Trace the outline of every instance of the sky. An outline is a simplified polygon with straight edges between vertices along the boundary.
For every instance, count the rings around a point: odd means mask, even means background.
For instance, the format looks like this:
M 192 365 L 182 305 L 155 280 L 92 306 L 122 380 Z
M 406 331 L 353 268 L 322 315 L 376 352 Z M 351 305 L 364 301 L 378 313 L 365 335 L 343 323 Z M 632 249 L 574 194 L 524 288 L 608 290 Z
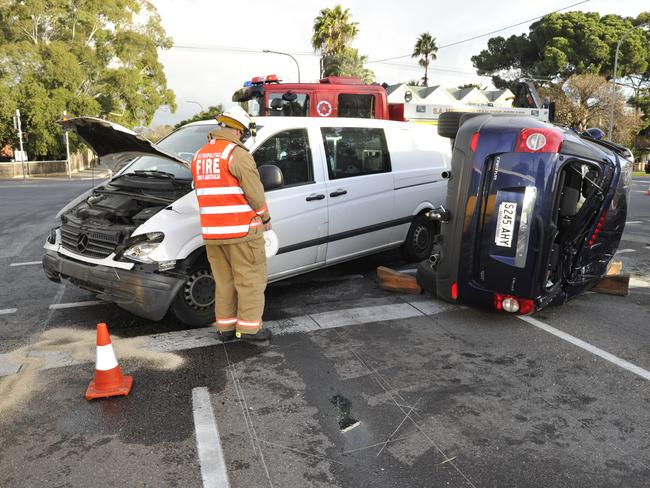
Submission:
M 286 82 L 298 82 L 298 69 L 291 57 L 261 52 L 265 49 L 291 53 L 298 62 L 302 82 L 318 81 L 318 58 L 311 46 L 313 20 L 322 8 L 333 7 L 339 3 L 350 11 L 360 30 L 352 46 L 368 57 L 366 67 L 374 70 L 377 82 L 393 84 L 421 78 L 424 70 L 410 56 L 417 37 L 424 32 L 430 32 L 440 48 L 436 59 L 429 66 L 429 85 L 456 86 L 467 83 L 478 83 L 491 88 L 490 79 L 477 76 L 470 58 L 486 48 L 489 38 L 499 35 L 506 37 L 528 32 L 528 26 L 540 16 L 576 4 L 582 0 L 543 0 L 530 2 L 525 0 L 465 0 L 453 2 L 448 0 L 341 0 L 321 1 L 303 0 L 238 0 L 234 1 L 196 0 L 151 0 L 161 16 L 162 24 L 174 43 L 173 49 L 160 51 L 159 58 L 165 68 L 168 85 L 176 94 L 177 110 L 173 114 L 167 106 L 157 111 L 152 125 L 174 124 L 216 104 L 232 105 L 231 96 L 245 81 L 257 76 L 276 74 Z M 640 12 L 650 9 L 649 0 L 588 0 L 563 11 L 582 10 L 636 17 Z M 449 47 L 444 46 L 520 23 L 503 31 Z M 372 62 L 405 55 L 409 56 L 390 61 Z

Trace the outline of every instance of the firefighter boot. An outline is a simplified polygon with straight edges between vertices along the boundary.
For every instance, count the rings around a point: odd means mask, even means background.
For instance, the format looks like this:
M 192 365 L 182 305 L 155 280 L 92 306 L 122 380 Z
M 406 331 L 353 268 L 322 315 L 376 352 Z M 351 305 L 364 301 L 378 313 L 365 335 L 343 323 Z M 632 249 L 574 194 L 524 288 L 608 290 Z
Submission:
M 266 328 L 261 328 L 257 333 L 253 334 L 242 333 L 238 331 L 236 334 L 237 338 L 242 341 L 253 342 L 261 342 L 270 341 L 272 334 L 270 329 Z

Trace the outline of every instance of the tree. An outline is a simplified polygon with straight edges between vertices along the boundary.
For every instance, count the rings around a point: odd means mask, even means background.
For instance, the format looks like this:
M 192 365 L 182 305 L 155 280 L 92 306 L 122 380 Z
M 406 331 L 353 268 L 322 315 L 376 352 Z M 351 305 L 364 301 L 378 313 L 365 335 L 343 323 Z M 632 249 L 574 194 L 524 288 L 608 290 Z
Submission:
M 531 25 L 528 33 L 506 39 L 500 36 L 489 39 L 487 48 L 471 58 L 480 75 L 491 75 L 497 88 L 505 88 L 511 80 L 523 77 L 556 80 L 565 80 L 573 74 L 600 74 L 608 78 L 612 77 L 616 47 L 624 32 L 647 19 L 648 13 L 642 13 L 635 19 L 612 15 L 601 16 L 595 12 L 551 13 Z M 618 71 L 618 77 L 626 77 L 635 74 L 647 74 L 650 66 L 650 34 L 640 29 L 633 29 L 626 37 L 620 48 Z
M 9 0 L 0 3 L 0 115 L 0 142 L 12 140 L 9 114 L 20 108 L 24 127 L 30 134 L 29 155 L 38 157 L 61 158 L 64 153 L 62 134 L 57 122 L 65 110 L 70 116 L 91 115 L 113 120 L 123 125 L 149 125 L 158 106 L 168 105 L 175 111 L 175 96 L 167 87 L 163 67 L 158 60 L 158 50 L 171 47 L 171 40 L 165 34 L 155 7 L 147 0 Z
M 332 75 L 343 76 L 347 76 L 359 78 L 364 83 L 369 84 L 374 82 L 375 76 L 373 71 L 364 67 L 364 64 L 367 60 L 367 56 L 359 55 L 357 49 L 350 48 L 346 48 L 343 52 L 337 55 L 325 58 L 322 76 L 328 76 Z
M 584 74 L 582 75 L 572 75 L 566 82 L 556 84 L 542 90 L 542 94 L 550 97 L 556 104 L 556 123 L 573 128 L 580 132 L 590 127 L 599 127 L 604 130 L 608 127 L 611 107 L 611 85 L 605 77 L 593 74 Z M 641 117 L 626 104 L 624 95 L 619 88 L 615 95 L 614 108 L 615 112 L 614 141 L 628 146 L 632 145 L 633 139 L 642 125 Z
M 435 40 L 430 33 L 426 32 L 420 35 L 416 41 L 413 52 L 411 56 L 413 58 L 419 58 L 419 65 L 425 68 L 424 76 L 422 79 L 423 86 L 428 86 L 428 68 L 430 61 L 435 60 L 437 57 L 436 53 L 438 49 Z
M 320 77 L 324 76 L 326 66 L 330 64 L 330 71 L 332 71 L 331 66 L 344 63 L 344 59 L 337 59 L 340 58 L 351 57 L 349 51 L 351 42 L 355 39 L 358 33 L 358 23 L 352 21 L 349 9 L 342 10 L 341 5 L 336 5 L 333 9 L 327 8 L 321 10 L 318 16 L 314 19 L 312 40 L 311 40 L 314 50 L 321 53 L 321 70 Z
M 217 116 L 223 112 L 223 105 L 219 104 L 215 106 L 209 106 L 207 110 L 199 112 L 190 118 L 185 120 L 181 121 L 174 126 L 174 130 L 175 130 L 186 124 L 193 122 L 212 119 L 216 119 Z

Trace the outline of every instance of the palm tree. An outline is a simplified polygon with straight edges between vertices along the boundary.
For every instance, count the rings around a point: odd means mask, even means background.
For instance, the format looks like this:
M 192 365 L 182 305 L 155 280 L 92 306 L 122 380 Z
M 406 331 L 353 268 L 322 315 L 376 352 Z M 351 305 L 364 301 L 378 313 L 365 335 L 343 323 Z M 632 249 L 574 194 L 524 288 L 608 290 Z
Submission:
M 369 84 L 375 82 L 375 75 L 373 71 L 364 67 L 367 60 L 367 56 L 359 54 L 357 49 L 350 48 L 346 48 L 343 52 L 337 55 L 324 58 L 323 71 L 322 76 L 328 76 L 332 75 L 341 76 L 346 76 L 359 78 L 364 84 Z
M 425 73 L 423 79 L 423 86 L 428 86 L 428 71 L 429 61 L 437 59 L 436 53 L 438 49 L 434 38 L 427 32 L 420 34 L 417 40 L 411 57 L 414 58 L 420 57 L 419 62 L 420 66 L 425 67 Z
M 327 8 L 321 10 L 319 15 L 314 20 L 312 40 L 312 45 L 315 51 L 320 51 L 322 55 L 321 62 L 321 76 L 323 71 L 323 58 L 341 55 L 358 34 L 358 23 L 351 21 L 351 14 L 349 9 L 342 10 L 341 5 L 336 5 L 333 9 Z

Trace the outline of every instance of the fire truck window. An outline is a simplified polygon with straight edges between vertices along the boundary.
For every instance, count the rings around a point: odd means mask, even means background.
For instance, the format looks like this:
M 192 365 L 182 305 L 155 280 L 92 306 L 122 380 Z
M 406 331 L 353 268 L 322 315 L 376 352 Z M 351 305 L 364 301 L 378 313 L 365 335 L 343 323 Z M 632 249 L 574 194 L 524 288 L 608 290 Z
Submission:
M 326 152 L 330 180 L 387 172 L 391 171 L 390 158 L 383 129 L 371 128 L 327 128 L 321 129 Z
M 368 118 L 375 118 L 375 96 L 366 94 L 340 94 L 338 97 L 338 103 L 339 117 Z
M 272 136 L 256 149 L 253 155 L 258 167 L 267 164 L 274 165 L 281 169 L 284 179 L 284 187 L 304 184 L 313 182 L 313 169 L 308 136 L 306 129 L 296 129 L 280 132 Z
M 283 93 L 268 93 L 268 114 L 271 116 L 297 116 L 304 117 L 308 116 L 309 108 L 309 95 L 305 94 L 295 94 L 296 96 L 295 100 L 289 101 L 283 99 Z

